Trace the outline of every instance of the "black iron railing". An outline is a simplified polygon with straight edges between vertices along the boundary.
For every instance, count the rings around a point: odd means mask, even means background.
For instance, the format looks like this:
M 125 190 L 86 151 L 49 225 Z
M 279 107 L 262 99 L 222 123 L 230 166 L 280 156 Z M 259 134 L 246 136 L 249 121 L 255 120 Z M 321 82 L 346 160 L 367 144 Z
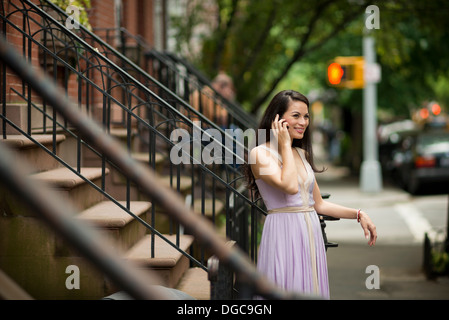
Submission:
M 204 108 L 204 100 L 209 101 L 213 109 L 212 114 L 216 115 L 220 113 L 221 109 L 225 109 L 228 116 L 226 120 L 226 127 L 233 128 L 239 128 L 243 130 L 252 129 L 256 128 L 258 124 L 254 116 L 245 111 L 237 102 L 228 100 L 214 88 L 210 80 L 197 69 L 184 59 L 171 52 L 161 52 L 151 47 L 141 36 L 132 34 L 125 28 L 95 28 L 94 30 L 105 38 L 108 43 L 116 43 L 118 51 L 129 58 L 144 70 L 151 73 L 156 79 L 173 92 L 175 92 L 188 104 L 195 105 L 201 112 Z M 200 99 L 201 95 L 195 95 L 195 93 L 202 92 L 204 99 Z M 212 118 L 213 122 L 218 122 L 216 118 Z
M 130 157 L 125 148 L 109 135 L 94 121 L 80 111 L 64 94 L 59 88 L 39 71 L 34 69 L 23 59 L 17 56 L 16 51 L 9 46 L 3 37 L 0 37 L 0 61 L 9 67 L 34 90 L 46 100 L 60 114 L 79 131 L 81 136 L 92 143 L 101 153 L 110 158 L 129 176 L 131 180 L 142 188 L 147 195 L 151 196 L 166 209 L 168 214 L 172 216 L 189 230 L 202 244 L 207 245 L 219 260 L 237 273 L 242 284 L 245 284 L 245 292 L 250 292 L 249 298 L 255 293 L 266 298 L 281 299 L 298 299 L 306 297 L 280 290 L 267 281 L 258 273 L 246 254 L 237 248 L 228 246 L 205 221 L 186 208 L 178 194 L 168 187 L 161 187 L 159 182 L 153 171 L 135 161 Z M 9 151 L 1 147 L 0 170 L 1 181 L 23 197 L 25 201 L 37 211 L 52 226 L 101 268 L 105 271 L 135 297 L 144 299 L 149 298 L 164 298 L 164 292 L 155 287 L 148 288 L 149 283 L 143 280 L 153 281 L 152 277 L 123 264 L 108 248 L 103 246 L 89 228 L 85 228 L 79 225 L 71 219 L 74 213 L 71 208 L 59 200 L 43 186 L 37 186 L 29 180 L 21 170 L 22 166 L 17 167 Z
M 23 57 L 30 61 L 37 61 L 44 71 L 67 90 L 67 94 L 76 102 L 78 108 L 102 125 L 106 133 L 112 133 L 119 129 L 125 132 L 127 150 L 131 154 L 136 143 L 132 140 L 133 134 L 137 132 L 139 150 L 147 153 L 148 167 L 155 168 L 158 154 L 165 156 L 165 165 L 160 173 L 168 175 L 171 187 L 180 192 L 185 178 L 191 186 L 188 205 L 205 215 L 207 199 L 212 203 L 212 219 L 218 224 L 216 208 L 220 200 L 223 204 L 227 236 L 232 239 L 252 257 L 256 258 L 258 216 L 265 211 L 245 192 L 243 175 L 234 163 L 241 156 L 225 145 L 207 129 L 213 129 L 223 137 L 230 137 L 226 132 L 189 105 L 166 87 L 147 75 L 128 59 L 98 37 L 82 27 L 77 30 L 68 30 L 63 23 L 67 17 L 62 11 L 48 3 L 38 7 L 29 1 L 20 1 L 18 6 L 12 3 L 8 13 L 3 9 L 2 21 L 3 33 L 8 29 L 19 35 Z M 7 138 L 6 129 L 10 127 L 33 140 L 32 134 L 62 132 L 76 140 L 75 165 L 71 166 L 69 162 L 54 154 L 54 150 L 45 149 L 65 166 L 84 179 L 105 196 L 142 223 L 150 230 L 153 237 L 158 236 L 168 241 L 156 227 L 156 209 L 153 205 L 151 223 L 142 220 L 130 211 L 132 183 L 109 158 L 83 139 L 79 135 L 64 118 L 58 116 L 45 99 L 34 99 L 31 88 L 23 81 L 19 86 L 12 86 L 8 89 L 26 104 L 28 119 L 25 129 L 8 118 L 6 99 L 3 97 L 2 120 L 3 139 Z M 187 143 L 190 149 L 203 153 L 212 143 L 206 145 L 202 139 L 213 141 L 220 152 L 221 164 L 198 162 L 198 155 L 182 153 L 182 157 L 187 163 L 176 164 L 169 160 L 172 151 L 183 151 L 179 142 L 171 135 L 177 130 L 188 134 Z M 124 176 L 126 187 L 125 195 L 126 205 L 122 206 L 117 198 L 109 193 L 110 186 L 106 176 L 107 168 L 119 171 Z M 81 165 L 86 159 L 86 153 L 90 158 L 90 162 L 104 169 L 100 188 L 81 175 Z M 205 269 L 205 260 L 198 261 L 183 251 L 196 264 Z M 176 223 L 172 223 L 170 231 L 179 235 Z M 5 97 L 7 84 L 2 80 L 2 92 Z M 231 136 L 232 143 L 236 144 L 241 142 Z M 177 243 L 171 244 L 177 248 L 180 240 L 177 236 Z M 228 163 L 227 155 L 231 155 L 232 161 Z M 156 254 L 153 246 L 152 257 Z
M 164 167 L 157 173 L 169 176 L 169 186 L 181 193 L 185 178 L 191 187 L 186 205 L 204 216 L 206 212 L 206 200 L 210 201 L 212 209 L 211 217 L 218 231 L 219 223 L 217 207 L 220 202 L 224 205 L 225 228 L 227 237 L 234 240 L 253 260 L 257 260 L 257 245 L 259 218 L 266 213 L 260 199 L 254 200 L 246 189 L 244 179 L 236 162 L 244 160 L 244 156 L 233 149 L 245 143 L 234 137 L 194 108 L 183 98 L 179 88 L 174 92 L 146 72 L 121 53 L 82 26 L 75 30 L 69 30 L 63 25 L 68 16 L 59 9 L 46 1 L 42 1 L 43 5 L 38 6 L 29 1 L 11 2 L 7 12 L 1 3 L 1 22 L 3 35 L 13 33 L 17 36 L 9 41 L 19 48 L 22 57 L 43 69 L 45 73 L 66 89 L 66 94 L 75 102 L 77 109 L 101 125 L 105 133 L 124 132 L 124 145 L 129 155 L 136 149 L 146 154 L 148 168 L 156 169 L 158 155 L 165 157 Z M 171 243 L 157 228 L 156 206 L 152 206 L 151 222 L 145 221 L 133 214 L 130 207 L 135 182 L 111 156 L 81 135 L 78 128 L 57 113 L 46 97 L 40 98 L 34 95 L 31 84 L 24 80 L 15 85 L 6 83 L 6 64 L 2 63 L 1 104 L 2 139 L 7 139 L 9 131 L 18 132 L 32 140 L 66 167 L 78 175 L 104 196 L 141 223 L 151 232 L 152 237 L 160 237 L 190 259 L 194 265 L 207 269 L 203 251 L 198 259 L 180 249 L 178 221 L 172 221 L 169 232 L 177 235 L 176 243 Z M 56 133 L 63 133 L 76 142 L 75 156 L 67 160 L 56 154 Z M 26 109 L 26 124 L 20 123 L 9 117 L 7 93 L 15 95 L 15 102 L 22 101 Z M 88 161 L 92 165 L 101 167 L 103 172 L 100 187 L 81 174 L 82 164 Z M 107 169 L 117 171 L 125 180 L 125 192 L 114 196 L 111 191 L 111 181 L 106 178 Z M 48 149 L 33 139 L 33 134 L 48 133 L 53 135 L 53 147 Z M 201 155 L 210 154 L 211 149 L 218 152 L 209 157 L 212 163 L 205 163 Z M 152 257 L 156 254 L 154 244 L 151 249 Z M 181 139 L 183 134 L 187 134 L 187 139 Z M 174 154 L 180 162 L 173 161 Z M 158 200 L 150 197 L 151 202 Z M 230 145 L 222 141 L 231 141 Z M 138 141 L 133 140 L 134 134 Z M 125 205 L 120 204 L 125 199 Z

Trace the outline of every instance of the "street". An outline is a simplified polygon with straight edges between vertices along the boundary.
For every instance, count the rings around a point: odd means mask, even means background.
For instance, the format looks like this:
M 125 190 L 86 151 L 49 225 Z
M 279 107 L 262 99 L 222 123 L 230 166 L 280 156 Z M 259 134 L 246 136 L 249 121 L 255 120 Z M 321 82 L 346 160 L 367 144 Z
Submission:
M 424 233 L 428 231 L 434 241 L 445 241 L 448 213 L 448 193 L 433 194 L 436 190 L 413 196 L 388 182 L 384 183 L 382 192 L 372 194 L 364 193 L 360 190 L 358 178 L 349 176 L 345 170 L 331 167 L 327 172 L 317 176 L 321 193 L 331 193 L 330 201 L 355 208 L 361 208 L 370 215 L 377 228 L 378 238 L 375 247 L 369 247 L 360 226 L 353 220 L 330 221 L 326 223 L 326 231 L 329 242 L 338 242 L 338 248 L 328 248 L 328 258 L 331 299 L 393 299 L 422 300 L 449 299 L 449 277 L 439 277 L 435 280 L 427 280 L 422 270 Z M 378 281 L 378 288 L 373 288 L 376 280 Z

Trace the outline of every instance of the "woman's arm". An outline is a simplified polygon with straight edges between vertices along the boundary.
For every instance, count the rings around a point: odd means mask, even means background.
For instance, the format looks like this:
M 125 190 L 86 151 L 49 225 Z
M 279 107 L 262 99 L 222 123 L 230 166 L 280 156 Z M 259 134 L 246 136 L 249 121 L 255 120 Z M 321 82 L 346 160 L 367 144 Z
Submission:
M 284 119 L 279 120 L 277 115 L 272 124 L 272 129 L 277 142 L 278 151 L 282 157 L 282 167 L 279 166 L 277 158 L 276 160 L 271 153 L 263 148 L 257 147 L 251 150 L 250 155 L 250 162 L 252 171 L 256 179 L 260 178 L 270 185 L 279 189 L 288 194 L 295 194 L 299 191 L 298 176 L 292 149 L 290 136 L 287 128 L 287 124 Z
M 278 162 L 269 151 L 259 147 L 253 148 L 250 153 L 250 157 L 251 169 L 254 175 L 255 179 L 261 179 L 270 185 L 288 194 L 296 194 L 299 190 L 299 186 L 297 176 L 295 164 L 289 165 L 290 161 L 285 161 L 284 156 L 283 157 L 283 162 L 282 169 L 279 165 Z
M 314 207 L 317 213 L 337 218 L 348 219 L 359 219 L 360 224 L 364 232 L 366 239 L 369 239 L 368 243 L 370 246 L 375 244 L 377 237 L 377 233 L 376 228 L 374 224 L 366 213 L 362 211 L 359 212 L 359 209 L 355 209 L 332 203 L 328 201 L 323 200 L 317 183 L 315 180 L 315 184 L 313 192 L 313 196 L 315 203 Z

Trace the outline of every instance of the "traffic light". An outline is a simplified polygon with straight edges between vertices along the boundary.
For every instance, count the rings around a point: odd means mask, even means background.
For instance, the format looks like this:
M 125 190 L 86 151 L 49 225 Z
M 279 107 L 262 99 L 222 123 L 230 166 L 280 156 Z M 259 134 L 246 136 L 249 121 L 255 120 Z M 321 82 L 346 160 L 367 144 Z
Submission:
M 437 116 L 441 113 L 441 108 L 439 104 L 437 103 L 433 103 L 431 106 L 431 110 L 434 115 Z
M 421 108 L 419 112 L 420 117 L 423 119 L 427 119 L 429 117 L 429 113 L 430 114 L 428 109 L 426 108 Z
M 327 78 L 330 85 L 336 87 L 340 88 L 359 89 L 364 87 L 364 57 L 336 57 L 329 65 L 327 70 L 328 74 Z
M 436 120 L 441 114 L 443 110 L 439 103 L 434 101 L 433 101 L 426 103 L 423 107 L 416 111 L 414 115 L 414 120 L 418 122 L 428 122 L 430 123 Z
M 341 65 L 335 62 L 334 62 L 330 64 L 328 68 L 328 80 L 330 84 L 335 85 L 339 85 L 341 82 L 342 78 L 345 73 Z

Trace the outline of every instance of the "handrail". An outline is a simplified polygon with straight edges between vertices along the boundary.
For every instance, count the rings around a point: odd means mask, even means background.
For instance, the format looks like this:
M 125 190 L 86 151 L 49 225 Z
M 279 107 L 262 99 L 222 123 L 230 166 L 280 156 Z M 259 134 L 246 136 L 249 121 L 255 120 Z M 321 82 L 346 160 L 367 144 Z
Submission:
M 217 257 L 221 261 L 235 270 L 239 277 L 253 288 L 255 293 L 266 298 L 277 299 L 297 299 L 306 298 L 306 296 L 281 290 L 268 281 L 261 275 L 243 252 L 235 248 L 230 249 L 203 218 L 197 216 L 188 208 L 184 204 L 177 193 L 171 189 L 162 185 L 153 171 L 133 160 L 128 153 L 117 141 L 107 134 L 90 118 L 78 110 L 77 106 L 39 70 L 35 69 L 27 62 L 20 58 L 16 51 L 10 47 L 2 36 L 0 40 L 0 59 L 31 87 L 36 92 L 40 94 L 57 112 L 66 118 L 80 132 L 84 139 L 89 141 L 103 153 L 114 161 L 131 179 L 135 183 L 142 188 L 147 195 L 155 199 L 161 206 L 165 208 L 168 215 L 173 217 L 194 235 L 200 242 L 208 247 Z M 109 256 L 103 257 L 93 254 L 92 260 L 106 268 Z M 37 191 L 33 190 L 32 194 L 39 195 Z M 55 224 L 60 227 L 68 227 L 65 225 Z M 42 199 L 36 196 L 36 202 Z M 8 171 L 7 167 L 0 171 Z M 79 236 L 75 236 L 80 242 Z
M 164 94 L 168 94 L 170 99 L 174 99 L 174 104 L 180 104 L 200 119 L 201 124 L 206 124 L 206 127 L 215 129 L 227 138 L 229 138 L 235 143 L 241 147 L 247 152 L 247 147 L 216 124 L 212 122 L 197 110 L 188 104 L 178 96 L 143 70 L 129 59 L 107 43 L 81 25 L 79 28 L 98 44 L 99 44 L 109 51 L 104 50 L 104 54 L 111 53 L 119 59 L 121 63 L 125 63 L 127 67 L 127 72 L 130 69 L 136 71 L 147 79 L 152 81 L 157 86 L 162 89 Z M 240 161 L 246 162 L 246 159 L 242 158 L 232 150 L 229 149 L 223 142 L 218 140 L 206 130 L 200 127 L 193 121 L 187 117 L 180 111 L 169 104 L 163 99 L 141 83 L 131 75 L 125 74 L 136 86 L 139 90 L 143 90 L 145 93 L 158 100 L 157 103 L 170 110 L 170 112 L 180 118 L 180 121 L 194 128 L 201 130 L 201 134 L 220 146 L 223 150 L 223 154 L 228 153 Z M 71 36 L 84 47 L 88 47 L 91 51 L 92 55 L 99 55 L 99 52 L 84 40 L 75 34 L 69 36 Z M 112 66 L 118 72 L 125 72 L 122 68 L 105 56 L 101 56 L 101 59 Z M 64 16 L 67 17 L 66 13 L 52 3 L 47 0 L 41 0 Z M 28 0 L 22 0 L 22 1 L 45 14 L 41 9 Z M 205 171 L 213 175 L 216 180 L 221 180 L 218 176 L 206 168 Z M 50 16 L 54 23 L 62 27 L 59 22 Z M 227 166 L 227 170 L 235 171 L 234 166 Z M 187 155 L 193 163 L 196 159 L 191 155 Z M 252 199 L 246 198 L 248 205 L 253 203 Z M 238 193 L 236 189 L 231 188 L 231 192 Z M 134 113 L 132 117 L 138 118 Z M 138 119 L 140 124 L 143 119 Z M 124 110 L 129 114 L 130 110 Z M 113 102 L 119 103 L 118 100 Z M 94 85 L 94 83 L 88 83 Z
M 168 71 L 173 72 L 178 80 L 177 83 L 186 82 L 196 90 L 200 91 L 206 86 L 211 93 L 214 104 L 224 107 L 234 118 L 238 120 L 238 127 L 242 126 L 243 130 L 257 127 L 257 123 L 252 115 L 248 113 L 240 106 L 233 102 L 228 100 L 224 97 L 214 88 L 209 80 L 200 72 L 185 60 L 169 52 L 160 52 L 151 47 L 141 36 L 132 34 L 124 27 L 118 28 L 94 28 L 94 31 L 106 31 L 106 38 L 108 41 L 110 31 L 120 33 L 117 37 L 119 37 L 121 49 L 120 51 L 126 56 L 126 39 L 130 38 L 135 42 L 142 53 L 145 59 L 156 59 L 158 63 L 162 63 Z M 188 100 L 189 94 L 184 93 L 182 97 L 186 103 L 191 104 Z M 182 65 L 188 73 L 184 74 L 176 65 Z M 172 90 L 177 93 L 176 87 Z M 188 88 L 183 88 L 183 90 L 188 90 Z
M 172 243 L 153 227 L 141 218 L 133 214 L 129 209 L 129 198 L 127 198 L 127 206 L 126 208 L 108 194 L 104 189 L 104 180 L 101 189 L 94 183 L 81 175 L 80 171 L 79 160 L 76 170 L 75 170 L 55 154 L 33 139 L 29 128 L 27 133 L 24 131 L 8 119 L 2 114 L 0 116 L 5 124 L 6 123 L 22 134 L 26 136 L 37 145 L 56 159 L 60 163 L 69 170 L 76 174 L 93 188 L 103 193 L 105 197 L 112 201 L 116 205 L 129 214 L 151 231 L 153 236 L 156 235 L 182 254 L 187 257 L 196 265 L 206 270 L 204 266 L 189 254 L 181 250 L 177 244 Z M 53 133 L 56 133 L 56 128 L 60 128 L 72 135 L 76 135 L 61 124 L 57 122 L 56 118 L 43 113 L 45 118 L 52 120 L 54 124 L 53 129 Z M 66 62 L 57 56 L 55 58 L 59 63 Z M 27 101 L 31 107 L 35 107 L 31 101 Z M 80 140 L 79 144 L 86 145 L 86 142 Z M 12 91 L 15 91 L 20 96 L 22 95 L 12 88 Z M 109 161 L 106 161 L 113 166 L 115 165 Z M 30 40 L 38 44 L 34 39 Z M 32 114 L 30 110 L 28 114 Z M 15 26 L 13 27 L 17 28 L 19 27 Z M 92 81 L 89 78 L 88 81 Z M 5 104 L 5 98 L 3 102 Z M 92 85 L 96 84 L 91 83 Z
M 207 124 L 207 127 L 217 130 L 223 135 L 234 140 L 233 141 L 245 149 L 247 148 L 241 142 L 234 139 L 225 130 L 209 119 L 205 117 L 202 113 L 198 111 L 159 81 L 150 75 L 137 65 L 109 44 L 105 42 L 98 36 L 87 29 L 82 25 L 80 25 L 80 30 L 85 34 L 89 36 L 91 41 L 93 41 L 102 47 L 104 55 L 111 54 L 119 59 L 120 63 L 124 65 L 124 67 L 118 66 L 105 56 L 106 61 L 112 64 L 122 71 L 126 71 L 131 80 L 137 82 L 139 89 L 146 89 L 147 93 L 151 93 L 153 98 L 155 98 L 167 108 L 174 112 L 190 125 L 193 125 L 191 120 L 184 115 L 178 110 L 156 95 L 149 89 L 138 81 L 131 75 L 131 71 L 136 72 L 146 80 L 150 82 L 152 86 L 156 86 L 160 89 L 173 100 L 173 104 L 179 104 L 200 119 L 201 123 Z M 67 14 L 53 3 L 47 0 L 40 0 L 41 2 L 45 2 L 45 5 L 57 11 L 63 17 L 68 18 Z M 84 46 L 87 45 L 92 49 L 93 49 L 88 43 L 75 34 L 72 34 L 73 38 Z M 21 0 L 36 9 L 41 10 L 38 6 L 34 5 L 30 0 Z M 59 21 L 53 20 L 55 24 L 60 25 Z M 233 151 L 226 148 L 226 146 L 221 146 L 229 151 Z M 239 159 L 243 161 L 245 159 Z
M 107 245 L 108 241 L 101 238 L 97 232 L 76 220 L 72 217 L 77 213 L 73 206 L 64 201 L 50 191 L 47 186 L 39 184 L 24 175 L 23 168 L 30 165 L 14 156 L 13 152 L 0 144 L 0 180 L 2 185 L 6 185 L 20 198 L 22 202 L 30 208 L 57 232 L 61 236 L 74 246 L 120 287 L 136 299 L 169 299 L 163 291 L 152 285 L 157 283 L 158 277 L 151 272 L 143 272 L 143 270 L 125 262 L 117 257 L 116 252 L 111 251 L 112 246 Z M 0 45 L 1 58 L 4 59 L 5 50 L 3 38 L 1 36 Z
M 255 235 L 254 228 L 258 226 L 254 224 L 253 218 L 257 215 L 253 214 L 257 212 L 261 214 L 267 214 L 261 207 L 257 205 L 257 200 L 253 202 L 253 199 L 248 197 L 238 188 L 234 186 L 234 182 L 242 177 L 225 182 L 221 176 L 207 167 L 201 165 L 199 167 L 202 173 L 206 174 L 211 177 L 213 181 L 218 183 L 225 187 L 228 193 L 226 196 L 226 208 L 232 209 L 232 207 L 227 204 L 231 203 L 232 197 L 237 197 L 243 201 L 245 205 L 251 206 L 251 228 L 252 226 L 251 239 L 251 257 L 256 258 L 256 244 L 254 236 Z M 54 26 L 49 26 L 53 30 L 60 30 L 74 38 L 70 42 L 71 46 L 76 49 L 87 48 L 89 56 L 87 57 L 92 57 L 99 61 L 100 60 L 104 61 L 105 65 L 109 68 L 114 70 L 114 74 L 119 74 L 121 77 L 126 78 L 126 82 L 135 83 L 135 85 L 138 89 L 142 89 L 141 84 L 136 79 L 131 76 L 128 76 L 124 70 L 117 66 L 117 63 L 112 62 L 110 58 L 102 56 L 90 45 L 82 38 L 78 35 L 74 35 L 62 27 L 57 20 L 52 17 L 48 17 L 55 25 L 60 27 L 62 29 L 58 29 Z M 123 110 L 127 115 L 130 118 L 137 120 L 139 124 L 146 127 L 154 135 L 161 139 L 166 145 L 173 146 L 173 142 L 163 135 L 154 127 L 149 125 L 141 118 L 133 112 L 139 105 L 127 109 L 123 107 Z M 90 37 L 106 48 L 102 52 L 109 51 L 116 55 L 120 65 L 124 61 L 128 61 L 130 65 L 127 69 L 139 69 L 139 73 L 143 73 L 141 69 L 133 64 L 128 58 L 118 54 L 118 52 L 107 44 L 103 42 L 95 35 L 91 33 L 88 33 Z M 160 234 L 154 228 L 133 215 L 129 210 L 129 196 L 127 199 L 128 204 L 126 208 L 123 207 L 106 193 L 104 193 L 108 199 L 112 200 L 117 205 L 130 214 L 155 233 L 162 238 L 164 237 Z M 101 90 L 101 88 L 88 76 L 89 70 L 94 68 L 90 65 L 86 72 L 78 73 L 78 75 L 81 79 L 86 81 L 86 83 L 96 89 Z M 48 118 L 49 120 L 53 122 L 53 132 L 56 132 L 56 128 L 61 128 L 70 134 L 74 135 L 62 125 L 56 121 L 56 117 L 51 117 L 44 113 L 44 120 Z M 63 59 L 59 56 L 50 51 L 46 50 L 45 52 L 47 53 L 59 63 L 65 63 L 66 67 L 75 72 L 77 71 L 71 66 L 67 65 Z M 157 103 L 168 109 L 177 111 L 163 99 L 157 101 Z M 93 151 L 97 156 L 101 156 L 87 144 L 83 140 L 79 139 L 79 145 L 87 148 Z M 108 95 L 108 99 L 122 107 L 120 100 L 111 95 Z M 178 112 L 179 119 L 175 119 L 175 121 L 180 121 L 185 122 L 186 118 L 183 114 Z M 32 38 L 28 40 L 29 46 L 32 44 L 39 45 L 38 41 Z M 79 61 L 87 58 L 85 55 L 77 54 L 76 59 Z M 111 74 L 106 74 L 105 79 L 102 78 L 103 83 L 110 81 Z M 14 125 L 9 122 L 2 116 L 3 123 L 8 124 L 14 127 Z M 233 167 L 227 167 L 227 171 L 232 171 L 233 175 L 235 171 Z M 26 100 L 26 97 L 13 89 L 11 90 L 15 92 Z M 36 108 L 32 102 L 27 101 L 31 108 Z M 107 159 L 103 160 L 110 165 L 115 166 Z M 192 155 L 188 155 L 191 161 L 195 160 Z M 61 159 L 57 159 L 65 166 L 68 167 L 67 164 L 63 163 Z M 43 11 L 39 11 L 40 14 L 45 15 L 47 14 Z M 80 170 L 78 160 L 77 174 Z M 51 34 L 52 39 L 58 37 L 52 34 Z M 33 8 L 37 10 L 40 9 L 35 5 Z M 159 115 L 162 114 L 156 110 L 153 110 Z M 94 184 L 89 181 L 88 182 L 95 188 Z M 190 257 L 192 261 L 197 264 L 194 259 Z M 207 132 L 202 131 L 206 136 Z M 102 192 L 104 192 L 104 187 L 102 187 Z M 193 197 L 191 197 L 193 207 Z M 153 94 L 151 97 L 158 96 Z M 24 1 L 25 3 L 29 3 L 29 1 Z M 154 152 L 151 156 L 154 158 Z M 170 97 L 174 94 L 171 92 Z M 52 3 L 51 7 L 55 7 Z M 119 87 L 119 83 L 115 85 Z M 147 94 L 147 90 L 143 93 Z M 239 209 L 243 209 L 242 205 Z M 27 10 L 23 9 L 24 13 Z M 5 124 L 2 129 L 5 129 Z M 21 130 L 16 127 L 17 130 Z M 62 11 L 58 8 L 61 13 Z M 146 102 L 141 102 L 142 104 Z M 167 121 L 172 121 L 168 119 Z M 230 225 L 229 219 L 228 222 Z M 28 25 L 29 21 L 27 21 Z M 145 89 L 149 89 L 144 87 Z M 204 196 L 202 196 L 203 200 Z M 192 175 L 193 177 L 193 170 Z
M 202 86 L 206 86 L 212 90 L 219 100 L 224 101 L 224 106 L 229 110 L 238 114 L 239 118 L 242 122 L 242 123 L 246 123 L 246 128 L 256 128 L 258 124 L 255 118 L 235 102 L 226 99 L 216 90 L 212 86 L 211 82 L 198 70 L 187 61 L 183 58 L 178 56 L 171 52 L 166 52 L 161 54 L 157 54 L 158 58 L 162 60 L 162 55 L 166 63 L 170 60 L 174 63 L 180 64 L 184 66 L 188 71 L 191 74 L 199 81 Z M 151 54 L 156 54 L 152 50 Z M 243 118 L 246 120 L 241 120 Z
M 181 119 L 176 121 L 181 121 L 195 127 L 195 124 L 193 122 L 178 110 L 174 108 L 164 100 L 147 88 L 143 86 L 135 79 L 131 76 L 129 76 L 129 80 L 136 84 L 137 88 L 143 90 L 147 93 L 153 98 L 158 99 L 158 104 L 162 105 L 164 108 L 168 108 L 170 112 L 174 114 Z M 99 54 L 95 49 L 78 36 L 70 34 L 75 38 L 73 39 L 81 45 L 77 48 L 86 47 L 93 52 L 90 53 L 94 56 Z M 203 122 L 204 120 L 207 126 L 211 126 L 220 131 L 225 135 L 227 134 L 221 130 L 217 125 L 212 123 L 206 118 L 197 111 L 193 109 L 192 111 L 195 115 L 200 117 Z M 97 56 L 96 59 L 100 59 L 111 65 L 118 72 L 124 72 L 122 69 L 109 59 L 103 56 Z M 208 133 L 207 131 L 203 131 L 202 128 L 197 128 L 207 137 L 213 140 L 224 148 L 226 149 L 226 146 L 224 145 L 213 136 Z M 133 68 L 140 68 L 136 66 L 125 57 L 123 56 L 119 56 L 120 60 L 122 57 L 125 61 L 127 60 Z M 119 54 L 115 49 L 104 43 L 108 50 L 110 50 L 115 54 Z M 89 82 L 89 85 L 96 86 L 90 79 L 85 78 L 85 80 Z M 53 20 L 52 22 L 59 25 L 59 22 L 52 17 L 48 17 Z M 60 58 L 56 56 L 54 58 L 63 63 L 66 62 Z M 185 104 L 179 97 L 175 96 L 177 98 L 176 102 L 181 102 Z M 97 36 L 91 34 L 89 35 L 93 37 L 100 41 Z M 120 103 L 113 97 L 111 99 L 116 103 Z M 164 90 L 167 89 L 160 84 L 156 82 L 155 83 L 161 86 Z M 26 0 L 22 1 L 32 5 L 34 5 Z M 34 6 L 35 10 L 40 10 L 38 7 Z M 234 154 L 232 150 L 227 149 L 229 152 Z M 77 71 L 69 66 L 67 66 L 73 70 L 71 71 Z M 35 40 L 31 40 L 36 44 L 38 44 Z M 133 114 L 132 117 L 139 118 Z M 124 110 L 128 113 L 131 112 L 128 110 Z M 49 54 L 54 55 L 53 53 L 49 52 Z M 42 14 L 46 14 L 45 13 L 41 11 Z M 90 32 L 87 29 L 86 32 Z M 79 75 L 83 77 L 83 74 Z M 171 95 L 174 94 L 170 92 Z M 190 106 L 185 106 L 190 108 Z M 193 157 L 190 158 L 193 160 Z
M 78 86 L 87 86 L 86 99 L 78 93 L 78 109 L 86 109 L 88 114 L 92 114 L 94 109 L 89 97 L 93 97 L 95 92 L 100 92 L 102 96 L 102 116 L 99 120 L 105 127 L 106 132 L 110 131 L 109 110 L 111 104 L 117 105 L 124 113 L 128 124 L 134 121 L 141 127 L 149 131 L 150 138 L 163 144 L 165 148 L 172 148 L 175 143 L 160 129 L 165 125 L 174 127 L 178 122 L 200 130 L 203 135 L 207 136 L 208 132 L 195 126 L 188 116 L 173 106 L 177 104 L 180 99 L 172 99 L 172 93 L 164 97 L 165 86 L 160 87 L 162 91 L 158 92 L 158 87 L 146 87 L 134 77 L 119 66 L 121 61 L 116 62 L 114 57 L 104 55 L 100 53 L 110 51 L 107 44 L 97 52 L 91 42 L 95 38 L 85 39 L 81 35 L 77 35 L 66 29 L 55 19 L 28 1 L 22 0 L 23 8 L 18 7 L 14 12 L 3 18 L 3 24 L 21 33 L 29 51 L 31 47 L 36 47 L 52 66 L 60 65 L 78 76 Z M 194 170 L 199 170 L 204 180 L 213 182 L 213 187 L 207 190 L 203 185 L 201 191 L 209 194 L 213 200 L 218 199 L 215 194 L 216 187 L 223 187 L 225 195 L 223 199 L 227 217 L 227 236 L 233 237 L 231 226 L 235 225 L 236 221 L 235 216 L 237 209 L 230 206 L 232 197 L 241 200 L 242 204 L 238 209 L 251 208 L 252 217 L 256 214 L 266 214 L 262 207 L 239 189 L 242 177 L 237 169 L 231 165 L 222 165 L 208 166 L 199 164 L 194 166 L 170 166 L 170 174 L 173 178 L 173 184 L 175 188 L 179 186 L 180 170 L 190 173 L 192 183 L 194 179 Z M 102 169 L 107 165 L 117 167 L 113 160 L 92 147 L 74 131 L 70 131 L 63 120 L 59 120 L 54 110 L 45 110 L 47 100 L 43 99 L 43 109 L 39 111 L 43 118 L 43 122 L 48 121 L 53 127 L 49 129 L 54 134 L 59 130 L 64 130 L 77 139 L 77 157 L 86 148 L 94 151 L 96 157 L 102 160 Z M 46 34 L 46 28 L 52 31 L 51 40 L 62 36 L 55 32 L 59 31 L 70 37 L 69 44 L 58 54 L 51 48 L 44 47 L 39 40 L 39 34 Z M 28 112 L 31 116 L 37 106 L 31 101 L 27 85 L 23 85 L 22 92 L 16 91 L 26 102 L 28 106 Z M 78 63 L 86 62 L 88 67 L 84 70 L 78 70 L 79 64 L 73 66 L 67 63 L 64 54 L 70 50 L 76 52 L 75 59 Z M 8 21 L 9 16 L 17 13 L 23 15 L 24 26 L 18 26 Z M 137 112 L 142 106 L 151 110 L 149 120 L 145 119 Z M 255 238 L 251 238 L 251 256 L 255 259 L 257 248 Z M 102 185 L 98 190 L 117 204 L 107 193 L 103 175 Z M 126 95 L 124 101 L 113 92 L 117 88 L 122 88 Z M 155 150 L 150 149 L 150 166 L 154 166 Z M 196 261 L 185 252 L 180 252 L 204 269 L 204 263 Z M 1 117 L 3 122 L 14 127 L 2 111 Z M 157 230 L 136 216 L 135 218 L 151 230 Z M 76 173 L 82 178 L 80 171 L 80 161 L 77 161 Z M 39 30 L 31 30 L 30 24 L 39 24 Z M 127 187 L 131 184 L 131 180 L 125 176 Z M 195 159 L 193 155 L 188 154 L 191 164 Z M 132 127 L 126 126 L 129 138 Z M 132 214 L 128 207 L 120 207 L 125 211 Z M 37 19 L 44 18 L 44 26 Z M 151 232 L 152 236 L 161 236 L 156 232 Z M 28 129 L 26 133 L 29 137 L 32 129 Z M 130 142 L 127 141 L 128 153 L 130 149 Z M 186 104 L 182 103 L 186 110 L 190 110 Z M 93 77 L 94 73 L 98 73 L 98 78 Z M 48 129 L 44 123 L 42 130 Z M 194 197 L 192 188 L 192 208 Z M 58 159 L 65 167 L 69 166 Z M 29 52 L 22 52 L 25 57 Z M 201 183 L 198 178 L 194 183 Z M 156 121 L 152 117 L 160 117 Z M 154 256 L 154 247 L 151 254 Z M 221 140 L 216 142 L 221 145 Z M 129 204 L 129 196 L 126 199 Z M 118 60 L 122 57 L 117 55 Z M 155 220 L 152 215 L 151 221 Z M 251 232 L 252 237 L 256 236 Z M 172 246 L 176 245 L 168 242 Z

